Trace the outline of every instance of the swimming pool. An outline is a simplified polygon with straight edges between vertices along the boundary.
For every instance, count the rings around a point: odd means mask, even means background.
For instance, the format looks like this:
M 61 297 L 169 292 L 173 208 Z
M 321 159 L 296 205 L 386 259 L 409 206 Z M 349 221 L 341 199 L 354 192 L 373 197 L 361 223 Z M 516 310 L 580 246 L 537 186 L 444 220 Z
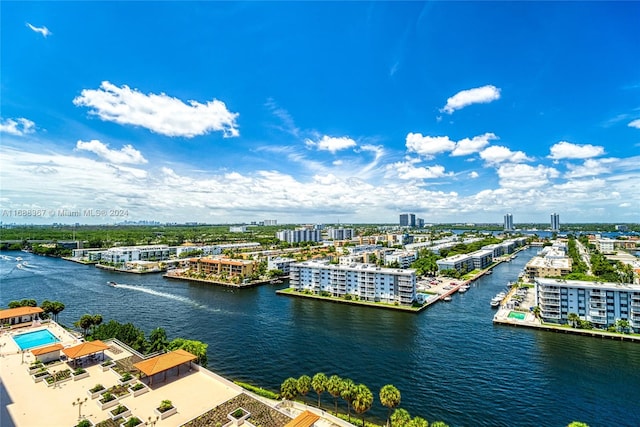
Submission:
M 526 314 L 521 312 L 511 311 L 508 316 L 508 318 L 510 318 L 520 320 L 524 320 L 526 316 Z
M 40 330 L 26 333 L 13 336 L 13 340 L 14 340 L 21 350 L 27 350 L 32 348 L 55 343 L 61 341 L 47 329 Z

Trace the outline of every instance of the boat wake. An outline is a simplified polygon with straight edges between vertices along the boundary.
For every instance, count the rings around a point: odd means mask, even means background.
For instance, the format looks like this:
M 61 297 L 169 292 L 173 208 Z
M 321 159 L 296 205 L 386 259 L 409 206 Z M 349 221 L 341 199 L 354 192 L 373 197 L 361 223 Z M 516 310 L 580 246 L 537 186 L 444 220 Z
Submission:
M 170 293 L 162 292 L 151 289 L 144 287 L 117 283 L 114 287 L 119 288 L 142 292 L 152 295 L 165 298 L 170 299 L 192 305 L 198 307 L 196 308 L 208 309 L 208 307 L 197 302 L 187 297 L 176 295 Z

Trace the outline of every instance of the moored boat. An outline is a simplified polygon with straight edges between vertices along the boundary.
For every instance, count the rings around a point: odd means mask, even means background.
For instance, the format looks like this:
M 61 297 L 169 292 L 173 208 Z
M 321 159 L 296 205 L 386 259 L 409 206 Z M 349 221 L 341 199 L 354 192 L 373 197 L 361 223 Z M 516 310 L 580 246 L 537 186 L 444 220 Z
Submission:
M 452 300 L 451 296 L 447 296 L 443 298 L 443 301 L 448 302 Z

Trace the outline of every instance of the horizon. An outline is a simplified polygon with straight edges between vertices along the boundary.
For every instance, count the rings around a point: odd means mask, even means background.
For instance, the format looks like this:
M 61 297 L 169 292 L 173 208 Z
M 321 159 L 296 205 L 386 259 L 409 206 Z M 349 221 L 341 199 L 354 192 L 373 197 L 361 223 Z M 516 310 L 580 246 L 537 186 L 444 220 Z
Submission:
M 295 3 L 175 2 L 1 2 L 0 167 L 2 221 L 37 225 L 79 220 L 89 225 L 154 218 L 161 223 L 241 224 L 273 218 L 287 225 L 308 217 L 307 223 L 384 223 L 407 211 L 429 223 L 492 223 L 511 212 L 515 224 L 544 224 L 554 211 L 575 223 L 632 224 L 640 222 L 640 56 L 638 47 L 640 3 L 404 2 Z M 73 218 L 56 214 L 64 210 L 92 213 Z M 19 211 L 32 212 L 26 216 L 10 215 Z

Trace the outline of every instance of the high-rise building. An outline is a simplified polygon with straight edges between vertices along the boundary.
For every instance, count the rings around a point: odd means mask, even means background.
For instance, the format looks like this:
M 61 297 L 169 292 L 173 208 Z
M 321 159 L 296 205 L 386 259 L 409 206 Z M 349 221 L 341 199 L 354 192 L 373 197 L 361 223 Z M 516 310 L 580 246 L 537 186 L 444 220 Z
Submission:
M 555 213 L 551 214 L 551 222 L 550 220 L 551 226 L 551 230 L 552 232 L 556 232 L 560 231 L 560 223 L 559 214 Z
M 407 213 L 409 214 L 400 214 L 400 226 L 403 227 L 416 227 L 416 218 L 415 214 L 411 213 Z
M 509 231 L 514 230 L 513 218 L 512 214 L 509 213 L 504 215 L 504 231 Z

